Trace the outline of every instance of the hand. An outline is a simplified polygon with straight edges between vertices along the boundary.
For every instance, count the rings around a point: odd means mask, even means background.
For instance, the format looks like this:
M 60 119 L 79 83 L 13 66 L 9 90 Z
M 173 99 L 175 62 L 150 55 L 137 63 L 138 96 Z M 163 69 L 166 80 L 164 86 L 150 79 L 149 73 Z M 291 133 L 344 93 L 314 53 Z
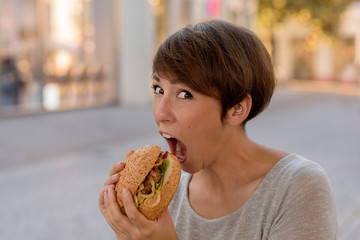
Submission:
M 127 215 L 127 217 L 121 213 L 119 206 L 116 201 L 115 185 L 118 180 L 122 170 L 125 166 L 125 163 L 121 162 L 116 164 L 111 168 L 109 176 L 102 189 L 99 196 L 99 207 L 106 220 L 115 233 L 118 239 L 177 239 L 175 229 L 170 215 L 167 209 L 157 220 L 153 221 L 149 220 L 140 213 L 135 206 L 130 192 L 126 189 L 122 192 L 123 202 Z M 131 155 L 134 151 L 128 151 L 127 157 Z
M 104 186 L 100 192 L 99 197 L 99 208 L 102 214 L 105 216 L 107 209 L 105 208 L 104 195 L 106 191 L 110 188 L 115 189 L 115 185 L 118 181 L 120 176 L 120 172 L 125 166 L 125 162 L 116 162 L 112 167 L 109 173 L 109 177 L 104 184 Z M 130 153 L 130 151 L 127 156 L 132 154 Z

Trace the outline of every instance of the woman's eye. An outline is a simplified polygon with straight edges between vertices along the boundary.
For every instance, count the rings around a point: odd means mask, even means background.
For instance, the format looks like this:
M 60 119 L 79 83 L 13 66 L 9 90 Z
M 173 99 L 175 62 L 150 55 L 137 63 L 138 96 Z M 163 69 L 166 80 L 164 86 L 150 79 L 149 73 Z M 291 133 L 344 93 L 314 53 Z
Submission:
M 183 90 L 178 94 L 179 99 L 180 98 L 185 99 L 191 99 L 193 97 L 191 93 L 187 91 Z
M 163 94 L 164 92 L 162 88 L 158 86 L 152 86 L 154 94 Z

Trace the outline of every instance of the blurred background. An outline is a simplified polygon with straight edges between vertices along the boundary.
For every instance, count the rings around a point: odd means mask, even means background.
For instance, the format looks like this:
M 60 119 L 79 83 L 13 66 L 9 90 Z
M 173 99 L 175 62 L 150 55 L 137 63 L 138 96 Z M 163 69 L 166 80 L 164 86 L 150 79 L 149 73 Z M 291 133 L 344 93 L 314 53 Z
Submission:
M 222 19 L 249 28 L 258 34 L 272 56 L 278 83 L 273 102 L 262 116 L 249 123 L 248 130 L 250 136 L 259 142 L 291 152 L 297 152 L 320 163 L 328 173 L 338 207 L 339 240 L 360 239 L 360 193 L 359 189 L 360 151 L 360 1 L 346 0 L 135 0 L 0 0 L 0 186 L 3 203 L 0 207 L 0 239 L 110 239 L 114 237 L 97 208 L 97 196 L 113 163 L 124 159 L 126 152 L 146 144 L 157 144 L 166 148 L 166 143 L 158 137 L 151 110 L 152 99 L 149 84 L 152 57 L 160 43 L 169 35 L 185 25 L 212 19 Z
M 305 1 L 300 2 L 293 0 L 153 0 L 131 1 L 67 0 L 0 0 L 0 77 L 1 85 L 0 112 L 1 116 L 15 115 L 108 105 L 114 103 L 125 105 L 145 105 L 151 100 L 146 83 L 149 79 L 152 56 L 158 45 L 170 34 L 185 25 L 214 18 L 220 18 L 250 28 L 261 37 L 273 57 L 279 84 L 300 87 L 298 83 L 308 83 L 307 88 L 324 91 L 329 89 L 359 93 L 360 37 L 360 2 L 351 0 Z M 140 94 L 133 95 L 135 87 Z M 344 87 L 338 90 L 339 85 Z

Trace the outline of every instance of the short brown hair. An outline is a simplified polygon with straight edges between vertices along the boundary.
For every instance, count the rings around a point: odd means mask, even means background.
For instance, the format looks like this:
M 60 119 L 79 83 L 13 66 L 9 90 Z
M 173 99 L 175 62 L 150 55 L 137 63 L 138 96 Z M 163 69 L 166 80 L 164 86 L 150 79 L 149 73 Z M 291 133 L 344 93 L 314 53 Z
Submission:
M 216 98 L 221 102 L 222 108 L 222 114 L 221 119 L 225 118 L 227 110 L 239 103 L 249 93 L 252 98 L 252 107 L 245 123 L 259 114 L 269 103 L 275 87 L 275 81 L 272 62 L 269 54 L 259 38 L 251 31 L 239 26 L 219 20 L 213 20 L 211 21 L 187 26 L 171 35 L 164 41 L 155 54 L 153 61 L 153 74 L 157 74 L 167 76 L 174 76 L 173 80 L 184 84 L 202 94 Z

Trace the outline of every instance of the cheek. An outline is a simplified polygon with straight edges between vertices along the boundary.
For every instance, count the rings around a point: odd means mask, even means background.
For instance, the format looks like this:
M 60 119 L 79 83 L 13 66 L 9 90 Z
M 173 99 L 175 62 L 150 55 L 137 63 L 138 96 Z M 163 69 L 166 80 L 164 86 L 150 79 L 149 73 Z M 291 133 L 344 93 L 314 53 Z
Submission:
M 153 118 L 157 126 L 159 126 L 158 121 L 157 122 L 155 115 L 155 111 L 153 107 Z
M 198 115 L 198 114 L 190 116 L 186 119 L 186 125 L 184 126 L 191 137 L 191 142 L 197 145 L 205 145 L 212 144 L 212 142 L 217 141 L 220 134 L 222 130 L 222 123 L 219 116 L 215 112 L 208 114 L 202 114 Z
M 158 104 L 156 100 L 154 98 L 153 103 L 152 109 L 153 115 L 153 117 L 157 125 L 158 126 L 159 126 L 159 122 L 156 116 L 156 112 L 158 108 Z

